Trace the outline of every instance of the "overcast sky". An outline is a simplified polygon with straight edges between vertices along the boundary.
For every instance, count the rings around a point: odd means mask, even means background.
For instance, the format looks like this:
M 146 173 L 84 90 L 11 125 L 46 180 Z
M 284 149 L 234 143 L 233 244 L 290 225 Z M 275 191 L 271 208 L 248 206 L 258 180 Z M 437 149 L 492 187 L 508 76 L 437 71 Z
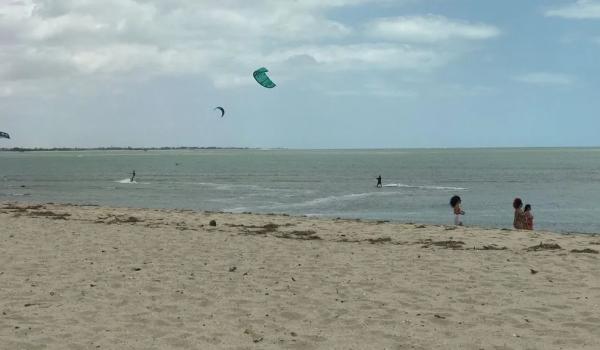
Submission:
M 327 148 L 546 146 L 600 146 L 600 0 L 511 0 L 493 1 L 471 0 L 25 0 L 0 0 L 0 131 L 11 133 L 12 141 L 0 139 L 0 147 L 107 146 L 221 146 Z M 263 65 L 278 86 L 267 90 L 254 82 L 252 72 Z M 221 120 L 214 106 L 223 106 L 227 113 Z

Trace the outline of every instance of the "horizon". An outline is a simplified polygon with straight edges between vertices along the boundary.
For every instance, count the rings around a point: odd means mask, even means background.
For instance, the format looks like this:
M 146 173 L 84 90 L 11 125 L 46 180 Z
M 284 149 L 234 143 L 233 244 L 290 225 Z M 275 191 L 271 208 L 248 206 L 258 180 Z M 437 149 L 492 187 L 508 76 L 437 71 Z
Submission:
M 0 139 L 1 148 L 99 148 L 106 144 L 126 144 L 139 149 L 159 143 L 214 145 L 190 147 L 320 149 L 394 149 L 570 147 L 598 148 L 600 71 L 595 58 L 600 56 L 600 0 L 507 1 L 494 3 L 471 0 L 418 0 L 254 1 L 233 0 L 225 4 L 214 2 L 181 2 L 113 0 L 108 4 L 62 0 L 12 0 L 0 6 L 0 119 L 0 130 L 11 134 L 11 140 Z M 277 87 L 265 89 L 254 80 L 251 72 L 264 66 Z M 226 109 L 223 118 L 214 110 L 218 105 Z
M 52 147 L 48 148 L 40 147 L 11 147 L 13 148 L 0 147 L 0 152 L 19 152 L 23 151 L 27 152 L 36 151 L 115 151 L 140 151 L 149 150 L 166 151 L 189 150 L 193 151 L 212 150 L 279 150 L 302 151 L 374 151 L 380 150 L 384 151 L 403 150 L 533 150 L 538 149 L 542 150 L 579 149 L 600 149 L 600 146 L 529 146 L 481 147 L 412 147 L 368 148 L 301 148 L 279 147 L 239 147 L 217 146 L 151 146 L 147 147 L 119 146 L 102 146 L 98 147 Z

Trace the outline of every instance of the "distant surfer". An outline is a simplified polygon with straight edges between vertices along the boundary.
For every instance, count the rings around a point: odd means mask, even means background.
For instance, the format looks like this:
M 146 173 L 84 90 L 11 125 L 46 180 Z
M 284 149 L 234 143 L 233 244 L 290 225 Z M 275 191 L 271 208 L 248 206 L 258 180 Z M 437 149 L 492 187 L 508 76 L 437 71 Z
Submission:
M 135 169 L 134 171 L 133 169 L 132 175 L 130 181 L 131 182 L 133 182 L 136 175 Z
M 376 179 L 377 179 L 377 183 L 376 187 L 379 188 L 383 187 L 382 186 L 382 178 L 380 174 Z

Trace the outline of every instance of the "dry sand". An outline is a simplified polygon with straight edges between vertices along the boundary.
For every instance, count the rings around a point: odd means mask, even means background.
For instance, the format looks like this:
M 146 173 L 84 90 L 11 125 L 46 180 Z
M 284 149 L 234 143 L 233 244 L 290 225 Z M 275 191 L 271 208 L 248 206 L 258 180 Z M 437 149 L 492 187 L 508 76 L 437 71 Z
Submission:
M 4 203 L 0 212 L 0 349 L 600 349 L 600 272 L 599 263 L 600 237 L 585 235 L 568 236 L 550 233 L 341 220 L 330 220 L 247 214 L 200 213 L 188 211 L 106 208 L 59 205 L 30 206 Z M 585 250 L 589 253 L 574 253 L 573 249 Z

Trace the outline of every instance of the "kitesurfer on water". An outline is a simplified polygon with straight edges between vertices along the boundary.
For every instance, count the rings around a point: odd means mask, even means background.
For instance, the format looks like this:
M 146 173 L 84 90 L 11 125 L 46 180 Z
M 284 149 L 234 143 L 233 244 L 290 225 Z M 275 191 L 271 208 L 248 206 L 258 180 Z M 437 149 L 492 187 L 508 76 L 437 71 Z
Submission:
M 379 188 L 383 187 L 382 186 L 382 178 L 380 174 L 376 179 L 377 179 L 377 183 L 376 187 Z
M 135 169 L 134 171 L 133 169 L 132 175 L 130 181 L 131 182 L 133 182 L 136 175 Z

